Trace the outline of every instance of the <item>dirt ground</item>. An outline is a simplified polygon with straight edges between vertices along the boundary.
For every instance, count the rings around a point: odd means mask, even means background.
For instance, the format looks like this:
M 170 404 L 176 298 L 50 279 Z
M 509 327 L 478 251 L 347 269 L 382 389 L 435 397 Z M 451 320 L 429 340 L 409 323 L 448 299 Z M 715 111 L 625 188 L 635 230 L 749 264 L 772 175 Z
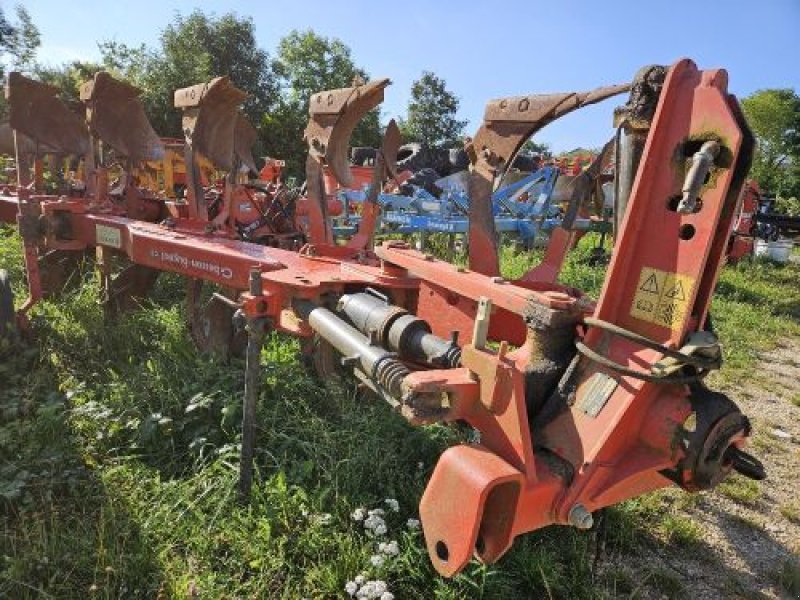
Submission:
M 726 598 L 800 598 L 800 429 L 800 340 L 782 340 L 777 348 L 761 355 L 754 381 L 746 381 L 737 386 L 722 387 L 750 418 L 755 433 L 750 449 L 764 464 L 769 478 L 755 486 L 744 480 L 745 488 L 723 488 L 702 495 L 693 502 L 680 505 L 679 513 L 687 516 L 701 528 L 700 542 L 684 549 L 672 544 L 649 543 L 636 556 L 618 557 L 614 566 L 626 572 L 637 586 L 631 596 L 642 598 L 691 598 L 695 600 Z M 670 492 L 665 500 L 682 503 L 679 490 L 673 496 Z

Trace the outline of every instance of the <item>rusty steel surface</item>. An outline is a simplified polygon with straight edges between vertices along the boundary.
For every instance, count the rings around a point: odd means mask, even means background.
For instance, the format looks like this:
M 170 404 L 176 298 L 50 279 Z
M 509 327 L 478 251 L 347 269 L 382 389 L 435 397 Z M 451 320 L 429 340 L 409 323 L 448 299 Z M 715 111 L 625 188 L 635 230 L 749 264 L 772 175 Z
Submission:
M 240 112 L 239 112 L 234 131 L 234 153 L 240 162 L 254 173 L 258 171 L 252 153 L 252 146 L 256 143 L 258 135 L 257 131 L 247 118 Z
M 168 271 L 224 288 L 221 304 L 203 314 L 197 282 L 187 294 L 199 334 L 212 343 L 228 337 L 228 316 L 237 307 L 249 323 L 266 323 L 279 332 L 344 348 L 360 348 L 361 356 L 346 356 L 355 376 L 412 423 L 464 421 L 479 432 L 480 440 L 445 450 L 434 468 L 419 508 L 432 565 L 445 577 L 458 573 L 473 558 L 495 562 L 509 549 L 516 536 L 554 523 L 587 529 L 595 510 L 673 483 L 691 491 L 713 486 L 733 469 L 761 476 L 743 450 L 751 425 L 725 395 L 709 391 L 701 381 L 714 361 L 701 354 L 720 350 L 713 334 L 704 331 L 705 343 L 698 345 L 752 152 L 752 140 L 722 70 L 701 71 L 688 59 L 671 66 L 661 88 L 601 296 L 595 303 L 579 291 L 557 283 L 557 275 L 575 233 L 557 229 L 541 266 L 515 282 L 496 275 L 497 253 L 492 226 L 476 212 L 477 242 L 470 238 L 470 268 L 456 267 L 394 240 L 371 250 L 370 237 L 351 248 L 330 243 L 322 168 L 325 164 L 339 177 L 349 172 L 336 153 L 345 148 L 356 117 L 377 104 L 389 80 L 313 95 L 307 131 L 311 240 L 297 251 L 244 242 L 198 218 L 185 218 L 177 209 L 170 220 L 155 224 L 98 209 L 87 198 L 32 195 L 23 187 L 0 193 L 0 216 L 11 219 L 19 210 L 31 296 L 23 312 L 41 297 L 40 251 L 84 251 L 94 247 L 135 264 L 146 281 L 148 272 Z M 571 110 L 622 91 L 623 85 L 588 93 L 521 97 L 490 103 L 485 124 L 472 142 L 474 191 L 490 195 L 494 179 L 529 133 Z M 460 362 L 449 365 L 403 363 L 370 332 L 345 323 L 331 308 L 344 294 L 373 293 L 391 305 L 384 310 L 422 320 L 425 330 L 458 346 Z M 205 98 L 221 95 L 208 106 L 226 108 L 219 130 L 210 121 L 198 139 L 213 140 L 218 130 L 232 140 L 236 112 L 229 82 L 219 80 L 177 92 L 175 104 L 192 112 L 189 125 L 195 126 Z M 720 146 L 701 191 L 701 210 L 685 214 L 675 210 L 691 170 L 691 157 L 709 140 Z M 387 174 L 397 132 L 389 130 L 372 176 L 376 190 Z M 593 189 L 603 152 L 572 194 L 581 201 Z M 690 433 L 687 419 L 695 412 L 698 425 Z M 234 146 L 219 147 L 233 162 Z
M 80 118 L 58 98 L 59 89 L 25 77 L 19 73 L 13 71 L 8 77 L 6 92 L 8 102 L 9 122 L 12 129 L 22 133 L 35 143 L 52 152 L 81 155 L 89 150 L 89 140 L 85 125 Z M 43 153 L 41 147 L 38 152 Z
M 341 185 L 345 187 L 350 186 L 352 182 L 348 159 L 349 140 L 355 127 L 365 114 L 382 102 L 385 88 L 391 83 L 388 78 L 373 81 L 357 86 L 326 91 L 312 95 L 309 107 L 309 122 L 305 130 L 304 136 L 309 146 L 309 156 L 328 166 Z
M 51 152 L 54 150 L 45 144 L 38 144 L 33 140 L 18 130 L 16 134 L 16 147 L 15 142 L 14 131 L 8 122 L 0 123 L 0 154 L 11 156 L 15 155 L 15 148 L 18 148 L 21 154 L 28 155 L 39 153 Z
M 487 104 L 483 122 L 474 137 L 465 145 L 472 167 L 468 183 L 470 201 L 469 212 L 469 263 L 471 268 L 487 275 L 497 275 L 499 271 L 497 237 L 490 199 L 495 186 L 525 141 L 546 125 L 575 110 L 601 101 L 629 90 L 628 84 L 603 87 L 581 93 L 576 92 L 503 98 L 491 101 Z
M 482 125 L 467 147 L 471 162 L 477 172 L 492 179 L 507 167 L 523 143 L 535 133 L 553 121 L 579 108 L 596 103 L 629 90 L 630 84 L 624 84 L 598 88 L 592 91 L 512 97 L 494 100 L 487 104 Z
M 219 168 L 230 171 L 234 166 L 237 126 L 240 118 L 239 107 L 248 95 L 233 85 L 227 77 L 218 77 L 208 82 L 177 90 L 174 96 L 174 107 L 183 109 L 183 129 L 187 139 L 193 149 L 200 152 Z
M 87 106 L 87 123 L 94 134 L 132 162 L 159 160 L 164 157 L 164 145 L 150 124 L 139 98 L 141 91 L 133 86 L 115 79 L 109 73 L 101 71 L 96 74 L 93 79 L 83 84 L 80 89 L 80 98 Z
M 309 120 L 303 135 L 309 147 L 306 163 L 307 201 L 309 222 L 308 233 L 309 242 L 320 244 L 333 244 L 333 235 L 328 212 L 328 203 L 323 175 L 323 166 L 327 166 L 339 184 L 346 187 L 354 183 L 348 160 L 350 138 L 355 127 L 365 114 L 382 102 L 384 90 L 390 83 L 390 79 L 382 79 L 351 87 L 320 92 L 311 96 L 309 104 Z

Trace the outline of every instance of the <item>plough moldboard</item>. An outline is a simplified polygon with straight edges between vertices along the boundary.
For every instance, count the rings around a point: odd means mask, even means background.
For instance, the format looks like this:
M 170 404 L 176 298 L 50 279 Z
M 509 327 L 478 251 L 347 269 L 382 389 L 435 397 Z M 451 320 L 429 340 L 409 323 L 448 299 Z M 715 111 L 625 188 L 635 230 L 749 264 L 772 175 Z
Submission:
M 247 324 L 241 492 L 249 492 L 262 339 L 269 329 L 299 338 L 316 348 L 315 363 L 323 373 L 338 359 L 378 396 L 413 424 L 464 421 L 480 432 L 480 442 L 451 447 L 442 453 L 420 502 L 420 514 L 430 558 L 441 575 L 454 576 L 473 556 L 491 563 L 506 553 L 516 536 L 552 524 L 591 528 L 593 511 L 661 487 L 677 485 L 692 492 L 713 487 L 733 469 L 756 479 L 765 476 L 760 463 L 744 451 L 751 425 L 729 398 L 704 386 L 703 376 L 720 365 L 720 347 L 708 324 L 708 310 L 754 144 L 722 70 L 700 70 L 686 58 L 670 66 L 640 70 L 632 84 L 579 93 L 522 96 L 489 102 L 482 126 L 466 147 L 472 168 L 466 177 L 469 268 L 455 266 L 393 240 L 374 247 L 374 231 L 382 210 L 376 196 L 393 176 L 400 135 L 392 122 L 376 159 L 357 229 L 346 243 L 335 244 L 329 212 L 335 203 L 323 181 L 326 168 L 344 188 L 354 184 L 347 158 L 350 133 L 363 115 L 381 102 L 388 79 L 311 96 L 305 194 L 278 182 L 243 183 L 236 174 L 254 166 L 249 150 L 254 135 L 238 109 L 245 96 L 225 77 L 175 92 L 175 106 L 184 110 L 186 200 L 165 200 L 136 184 L 136 162 L 157 160 L 163 149 L 140 110 L 135 90 L 101 73 L 83 89 L 88 127 L 61 105 L 54 90 L 13 73 L 9 80 L 10 125 L 16 137 L 18 184 L 1 190 L 0 221 L 19 224 L 31 293 L 17 312 L 17 324 L 26 327 L 26 315 L 45 294 L 57 293 L 58 277 L 43 277 L 56 259 L 95 252 L 108 310 L 124 310 L 148 292 L 159 272 L 170 271 L 187 277 L 193 336 L 202 348 L 228 351 L 235 342 L 230 318 L 236 315 Z M 630 89 L 631 97 L 617 112 L 615 192 L 618 219 L 614 251 L 598 301 L 556 280 L 575 233 L 568 219 L 554 230 L 542 263 L 514 282 L 501 278 L 492 194 L 527 137 L 566 112 Z M 50 153 L 85 155 L 85 187 L 47 196 L 40 188 L 41 156 Z M 211 191 L 202 185 L 197 163 L 202 156 L 227 173 L 223 185 Z M 569 193 L 582 198 L 598 185 L 599 165 L 576 177 Z M 109 184 L 108 153 L 126 161 L 120 183 Z M 199 301 L 201 285 L 214 286 L 213 303 Z

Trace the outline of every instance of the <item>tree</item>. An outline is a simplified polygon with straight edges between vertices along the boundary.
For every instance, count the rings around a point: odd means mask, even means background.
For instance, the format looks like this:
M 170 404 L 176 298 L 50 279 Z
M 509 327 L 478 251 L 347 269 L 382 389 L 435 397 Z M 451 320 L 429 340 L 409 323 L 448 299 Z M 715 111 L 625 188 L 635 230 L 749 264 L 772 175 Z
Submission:
M 349 87 L 357 76 L 365 81 L 368 77 L 365 71 L 356 67 L 352 59 L 350 48 L 339 39 L 322 37 L 310 29 L 305 31 L 293 30 L 279 41 L 275 69 L 283 81 L 284 90 L 289 99 L 296 100 L 306 108 L 311 95 L 322 90 Z
M 11 70 L 29 71 L 33 67 L 35 55 L 40 43 L 40 32 L 33 22 L 27 10 L 18 4 L 15 8 L 16 18 L 16 23 L 9 22 L 5 16 L 2 7 L 0 7 L 0 85 L 5 86 L 6 73 Z M 6 114 L 6 104 L 5 95 L 0 92 L 0 117 L 5 118 Z
M 144 91 L 142 99 L 153 126 L 162 135 L 182 137 L 180 111 L 174 108 L 174 90 L 226 75 L 238 87 L 249 94 L 242 110 L 255 125 L 274 104 L 277 94 L 277 82 L 268 53 L 256 46 L 254 22 L 249 18 L 241 18 L 231 13 L 219 17 L 209 16 L 197 10 L 187 16 L 177 15 L 174 22 L 167 26 L 161 34 L 159 50 L 155 51 L 142 46 L 133 48 L 113 42 L 99 44 L 104 65 Z
M 544 159 L 552 158 L 552 152 L 549 144 L 546 142 L 537 143 L 532 139 L 528 139 L 523 145 L 520 152 L 533 156 L 538 156 Z
M 286 160 L 286 173 L 299 177 L 303 176 L 307 147 L 303 139 L 303 131 L 308 119 L 308 106 L 311 95 L 320 91 L 352 86 L 355 79 L 368 80 L 368 74 L 354 64 L 349 47 L 339 39 L 320 36 L 311 30 L 301 31 L 293 30 L 279 41 L 275 70 L 280 79 L 281 87 L 280 98 L 272 113 L 264 115 L 261 121 L 260 134 L 266 151 L 272 156 Z M 380 143 L 379 110 L 374 110 L 367 114 L 357 126 L 352 137 L 352 145 L 377 147 Z
M 93 77 L 95 73 L 104 68 L 104 66 L 96 63 L 75 61 L 58 66 L 36 65 L 33 70 L 34 79 L 55 86 L 61 90 L 60 96 L 67 104 L 81 112 L 83 111 L 79 95 L 80 85 Z
M 0 75 L 4 76 L 7 62 L 11 70 L 29 70 L 33 67 L 35 55 L 41 41 L 40 32 L 33 22 L 27 10 L 22 5 L 16 5 L 15 10 L 17 23 L 13 24 L 6 19 L 1 6 L 0 10 L 0 53 L 2 57 L 2 62 Z
M 418 141 L 424 148 L 447 147 L 460 147 L 466 122 L 456 119 L 459 104 L 459 100 L 453 93 L 447 90 L 445 81 L 429 71 L 423 71 L 421 78 L 412 83 L 411 98 L 408 107 L 407 119 L 401 123 L 401 129 L 407 141 Z
M 757 147 L 750 176 L 756 179 L 764 190 L 784 196 L 800 196 L 800 97 L 793 89 L 768 89 L 758 91 L 742 100 L 742 107 L 748 122 L 756 137 Z

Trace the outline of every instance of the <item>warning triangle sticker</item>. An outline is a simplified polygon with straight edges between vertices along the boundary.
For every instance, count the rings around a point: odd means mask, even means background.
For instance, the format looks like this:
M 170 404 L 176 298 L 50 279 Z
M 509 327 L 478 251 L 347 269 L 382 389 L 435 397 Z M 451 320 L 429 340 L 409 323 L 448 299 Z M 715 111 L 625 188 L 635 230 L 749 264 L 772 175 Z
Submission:
M 658 283 L 655 273 L 651 273 L 649 276 L 639 288 L 642 291 L 655 294 L 659 294 Z
M 685 301 L 686 299 L 684 289 L 681 281 L 678 280 L 670 291 L 665 295 L 668 297 L 680 301 Z

